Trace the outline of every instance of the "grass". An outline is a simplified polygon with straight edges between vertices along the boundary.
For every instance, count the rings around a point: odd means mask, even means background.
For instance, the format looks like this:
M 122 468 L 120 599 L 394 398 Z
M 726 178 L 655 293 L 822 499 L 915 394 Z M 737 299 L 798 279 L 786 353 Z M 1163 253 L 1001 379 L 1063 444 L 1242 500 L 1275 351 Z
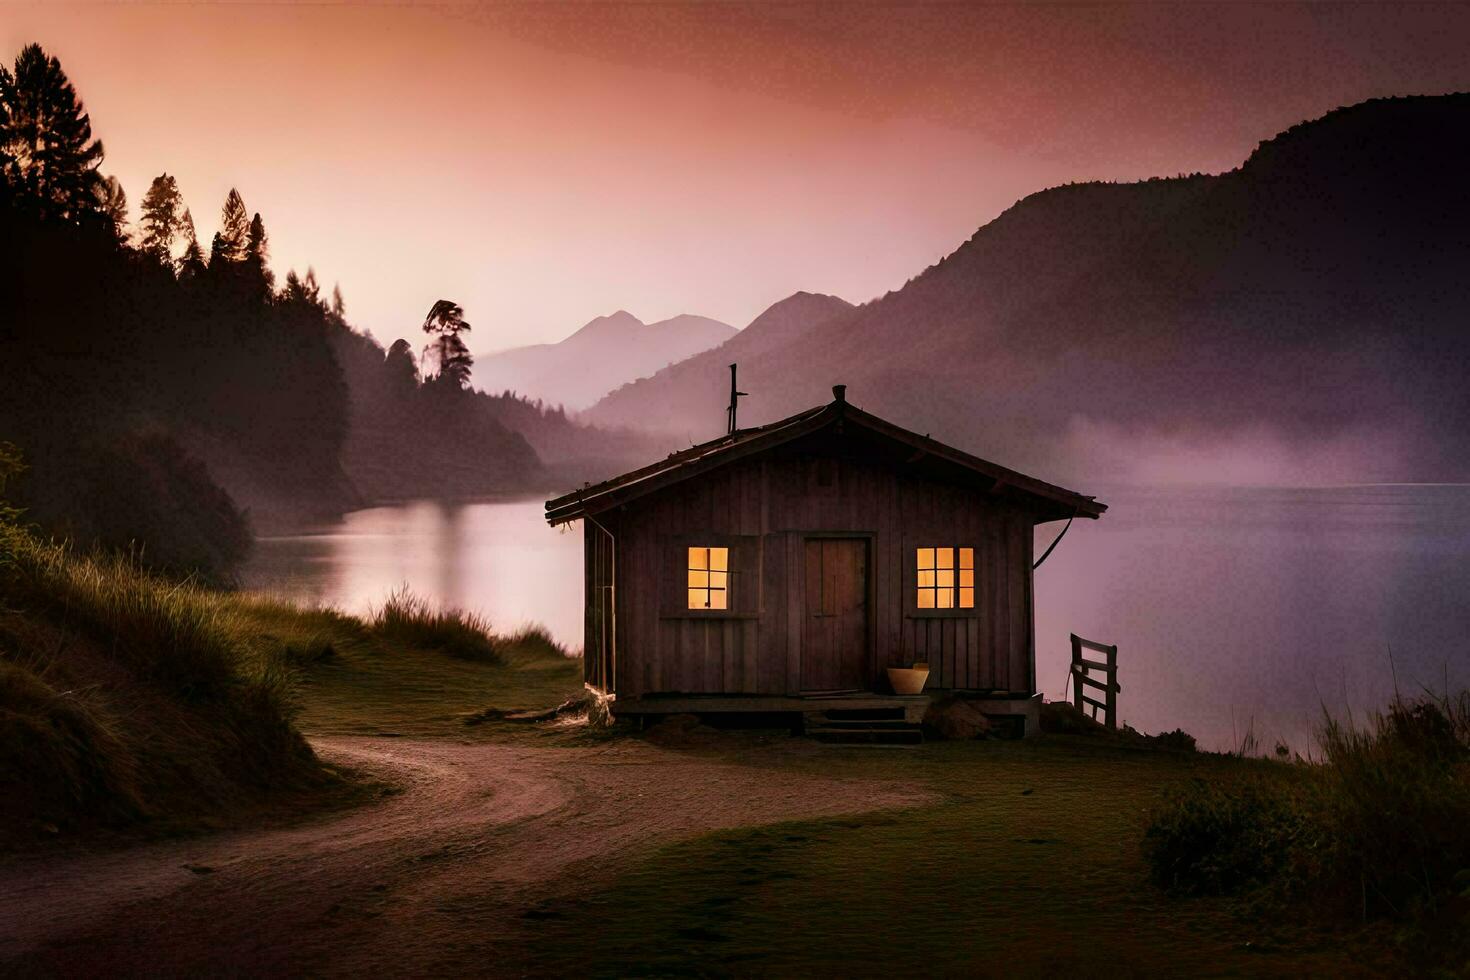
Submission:
M 151 577 L 123 559 L 78 556 L 7 525 L 0 527 L 0 762 L 0 839 L 187 816 L 222 816 L 271 794 L 317 788 L 331 781 L 291 722 L 290 673 L 283 661 L 259 655 L 244 639 L 243 623 L 231 604 L 200 588 Z
M 1063 735 L 1028 743 L 978 742 L 931 744 L 905 751 L 826 750 L 790 763 L 832 776 L 902 779 L 935 790 L 944 802 L 925 807 L 726 831 L 662 847 L 609 881 L 592 875 L 581 893 L 526 910 L 538 936 L 513 969 L 530 975 L 897 976 L 1008 976 L 1361 975 L 1376 959 L 1339 946 L 1340 936 L 1287 921 L 1247 919 L 1223 901 L 1172 896 L 1153 885 L 1138 846 L 1142 815 L 1166 786 L 1182 778 L 1220 779 L 1244 763 L 1223 757 L 1121 748 Z
M 331 641 L 334 655 L 316 660 L 300 677 L 301 703 L 299 722 L 303 730 L 313 734 L 352 735 L 388 734 L 421 737 L 487 738 L 506 735 L 525 726 L 472 723 L 478 720 L 544 709 L 583 694 L 581 660 L 571 657 L 541 629 L 531 629 L 491 639 L 497 655 L 491 660 L 470 659 L 388 643 L 370 631 L 362 642 L 347 634 L 343 641 Z
M 403 589 L 393 594 L 375 613 L 370 622 L 372 633 L 390 643 L 413 649 L 436 651 L 458 659 L 481 663 L 496 663 L 501 658 L 487 621 L 478 615 L 457 610 L 438 610 L 426 600 Z
M 1470 693 L 1455 697 L 1398 700 L 1358 728 L 1327 715 L 1319 732 L 1320 759 L 1287 763 L 1261 761 L 1223 782 L 1195 782 L 1179 789 L 1153 811 L 1143 843 L 1156 880 L 1176 893 L 1249 895 L 1259 903 L 1346 922 L 1390 921 L 1398 924 L 1397 941 L 1422 959 L 1470 959 L 1470 738 Z M 1459 948 L 1445 939 L 1459 935 Z
M 263 808 L 352 795 L 346 780 L 318 761 L 301 732 L 467 734 L 464 717 L 498 702 L 545 708 L 581 691 L 580 666 L 538 628 L 499 638 L 478 617 L 435 609 L 403 592 L 368 620 L 249 593 L 227 593 L 151 576 L 126 559 L 77 554 L 0 523 L 0 846 L 112 828 L 148 827 L 168 831 L 250 822 Z

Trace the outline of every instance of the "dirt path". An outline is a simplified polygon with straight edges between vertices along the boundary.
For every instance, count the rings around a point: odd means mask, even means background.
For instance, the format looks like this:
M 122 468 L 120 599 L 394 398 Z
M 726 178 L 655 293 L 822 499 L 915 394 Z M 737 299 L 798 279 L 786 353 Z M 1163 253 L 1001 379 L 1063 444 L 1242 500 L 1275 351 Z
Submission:
M 494 973 L 505 944 L 526 941 L 536 918 L 586 880 L 604 877 L 646 848 L 707 830 L 924 803 L 931 797 L 896 783 L 833 779 L 712 759 L 629 740 L 592 748 L 552 748 L 372 738 L 317 738 L 312 742 L 322 757 L 403 787 L 402 794 L 330 819 L 288 829 L 231 833 L 97 854 L 31 857 L 0 866 L 0 971 L 26 975 L 147 973 L 153 975 L 298 973 L 423 975 L 442 971 Z

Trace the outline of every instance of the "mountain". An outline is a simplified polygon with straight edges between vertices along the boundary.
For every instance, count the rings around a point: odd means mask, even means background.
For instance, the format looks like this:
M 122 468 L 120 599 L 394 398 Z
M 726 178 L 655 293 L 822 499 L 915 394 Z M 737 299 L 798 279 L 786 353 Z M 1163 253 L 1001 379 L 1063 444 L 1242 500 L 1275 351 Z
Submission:
M 803 332 L 855 307 L 836 296 L 799 292 L 772 305 L 725 343 L 610 392 L 586 417 L 599 426 L 639 428 L 679 437 L 686 445 L 716 422 L 722 425 L 728 403 L 729 381 L 728 366 L 732 363 L 750 363 L 761 356 L 777 351 Z
M 626 310 L 594 319 L 559 343 L 514 348 L 478 359 L 475 368 L 476 384 L 489 392 L 510 391 L 573 411 L 588 407 L 609 390 L 726 341 L 736 332 L 733 327 L 709 318 L 685 314 L 646 325 Z
M 1470 387 L 1465 384 L 1470 356 L 1470 94 L 1375 100 L 1340 109 L 1265 141 L 1234 171 L 1121 184 L 1087 183 L 1052 188 L 1022 200 L 902 288 L 857 308 L 794 329 L 784 342 L 740 356 L 741 424 L 770 421 L 824 400 L 830 383 L 845 382 L 854 403 L 974 452 L 1056 478 L 1231 481 L 1434 480 L 1470 477 Z M 671 433 L 669 447 L 719 434 L 726 391 L 707 358 L 696 358 L 610 395 L 584 417 Z

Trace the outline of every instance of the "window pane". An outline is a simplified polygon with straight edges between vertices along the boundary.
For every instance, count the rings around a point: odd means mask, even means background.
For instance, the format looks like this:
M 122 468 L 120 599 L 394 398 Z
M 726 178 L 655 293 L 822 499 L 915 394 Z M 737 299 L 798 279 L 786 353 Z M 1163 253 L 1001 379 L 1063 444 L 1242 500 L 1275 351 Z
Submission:
M 688 573 L 688 587 L 693 588 L 705 588 L 709 586 L 710 573 L 700 570 L 690 570 Z
M 728 572 L 709 572 L 709 585 L 711 588 L 726 589 Z
M 935 584 L 935 572 L 932 570 L 922 570 L 917 573 L 917 585 L 921 588 L 932 588 Z
M 974 548 L 959 548 L 960 569 L 972 569 L 974 566 Z
M 709 560 L 708 567 L 712 570 L 726 570 L 728 567 L 728 548 L 720 547 L 708 549 Z
M 963 587 L 974 587 L 974 573 L 973 569 L 962 569 L 959 574 L 959 584 Z
M 936 561 L 936 567 L 941 568 L 954 568 L 954 548 L 939 548 L 935 549 Z
M 917 551 L 917 567 L 920 569 L 932 569 L 934 566 L 934 548 L 919 548 Z
M 709 594 L 709 603 L 708 608 L 715 609 L 724 609 L 727 607 L 726 600 L 726 592 L 723 590 L 711 590 Z
M 950 587 L 954 585 L 954 577 L 955 573 L 952 569 L 946 568 L 936 572 L 936 585 L 943 587 Z
M 960 598 L 960 608 L 974 608 L 974 588 L 962 588 L 959 590 Z
M 937 608 L 947 609 L 953 607 L 954 597 L 953 589 L 937 589 Z
M 700 547 L 689 547 L 688 567 L 691 569 L 709 569 L 708 556 L 708 549 Z
M 707 608 L 707 598 L 708 594 L 707 590 L 701 589 L 688 589 L 689 609 L 698 609 Z
M 918 608 L 923 609 L 930 609 L 935 607 L 935 597 L 933 588 L 920 588 L 918 591 Z

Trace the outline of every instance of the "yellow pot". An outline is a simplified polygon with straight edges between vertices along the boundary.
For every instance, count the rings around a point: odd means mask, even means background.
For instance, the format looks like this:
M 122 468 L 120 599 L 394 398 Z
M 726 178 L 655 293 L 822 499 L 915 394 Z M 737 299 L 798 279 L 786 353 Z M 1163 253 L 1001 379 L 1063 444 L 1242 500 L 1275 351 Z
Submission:
M 900 668 L 890 667 L 886 668 L 889 679 L 895 693 L 901 695 L 915 695 L 921 693 L 926 683 L 929 672 L 927 665 L 917 664 L 911 668 Z

